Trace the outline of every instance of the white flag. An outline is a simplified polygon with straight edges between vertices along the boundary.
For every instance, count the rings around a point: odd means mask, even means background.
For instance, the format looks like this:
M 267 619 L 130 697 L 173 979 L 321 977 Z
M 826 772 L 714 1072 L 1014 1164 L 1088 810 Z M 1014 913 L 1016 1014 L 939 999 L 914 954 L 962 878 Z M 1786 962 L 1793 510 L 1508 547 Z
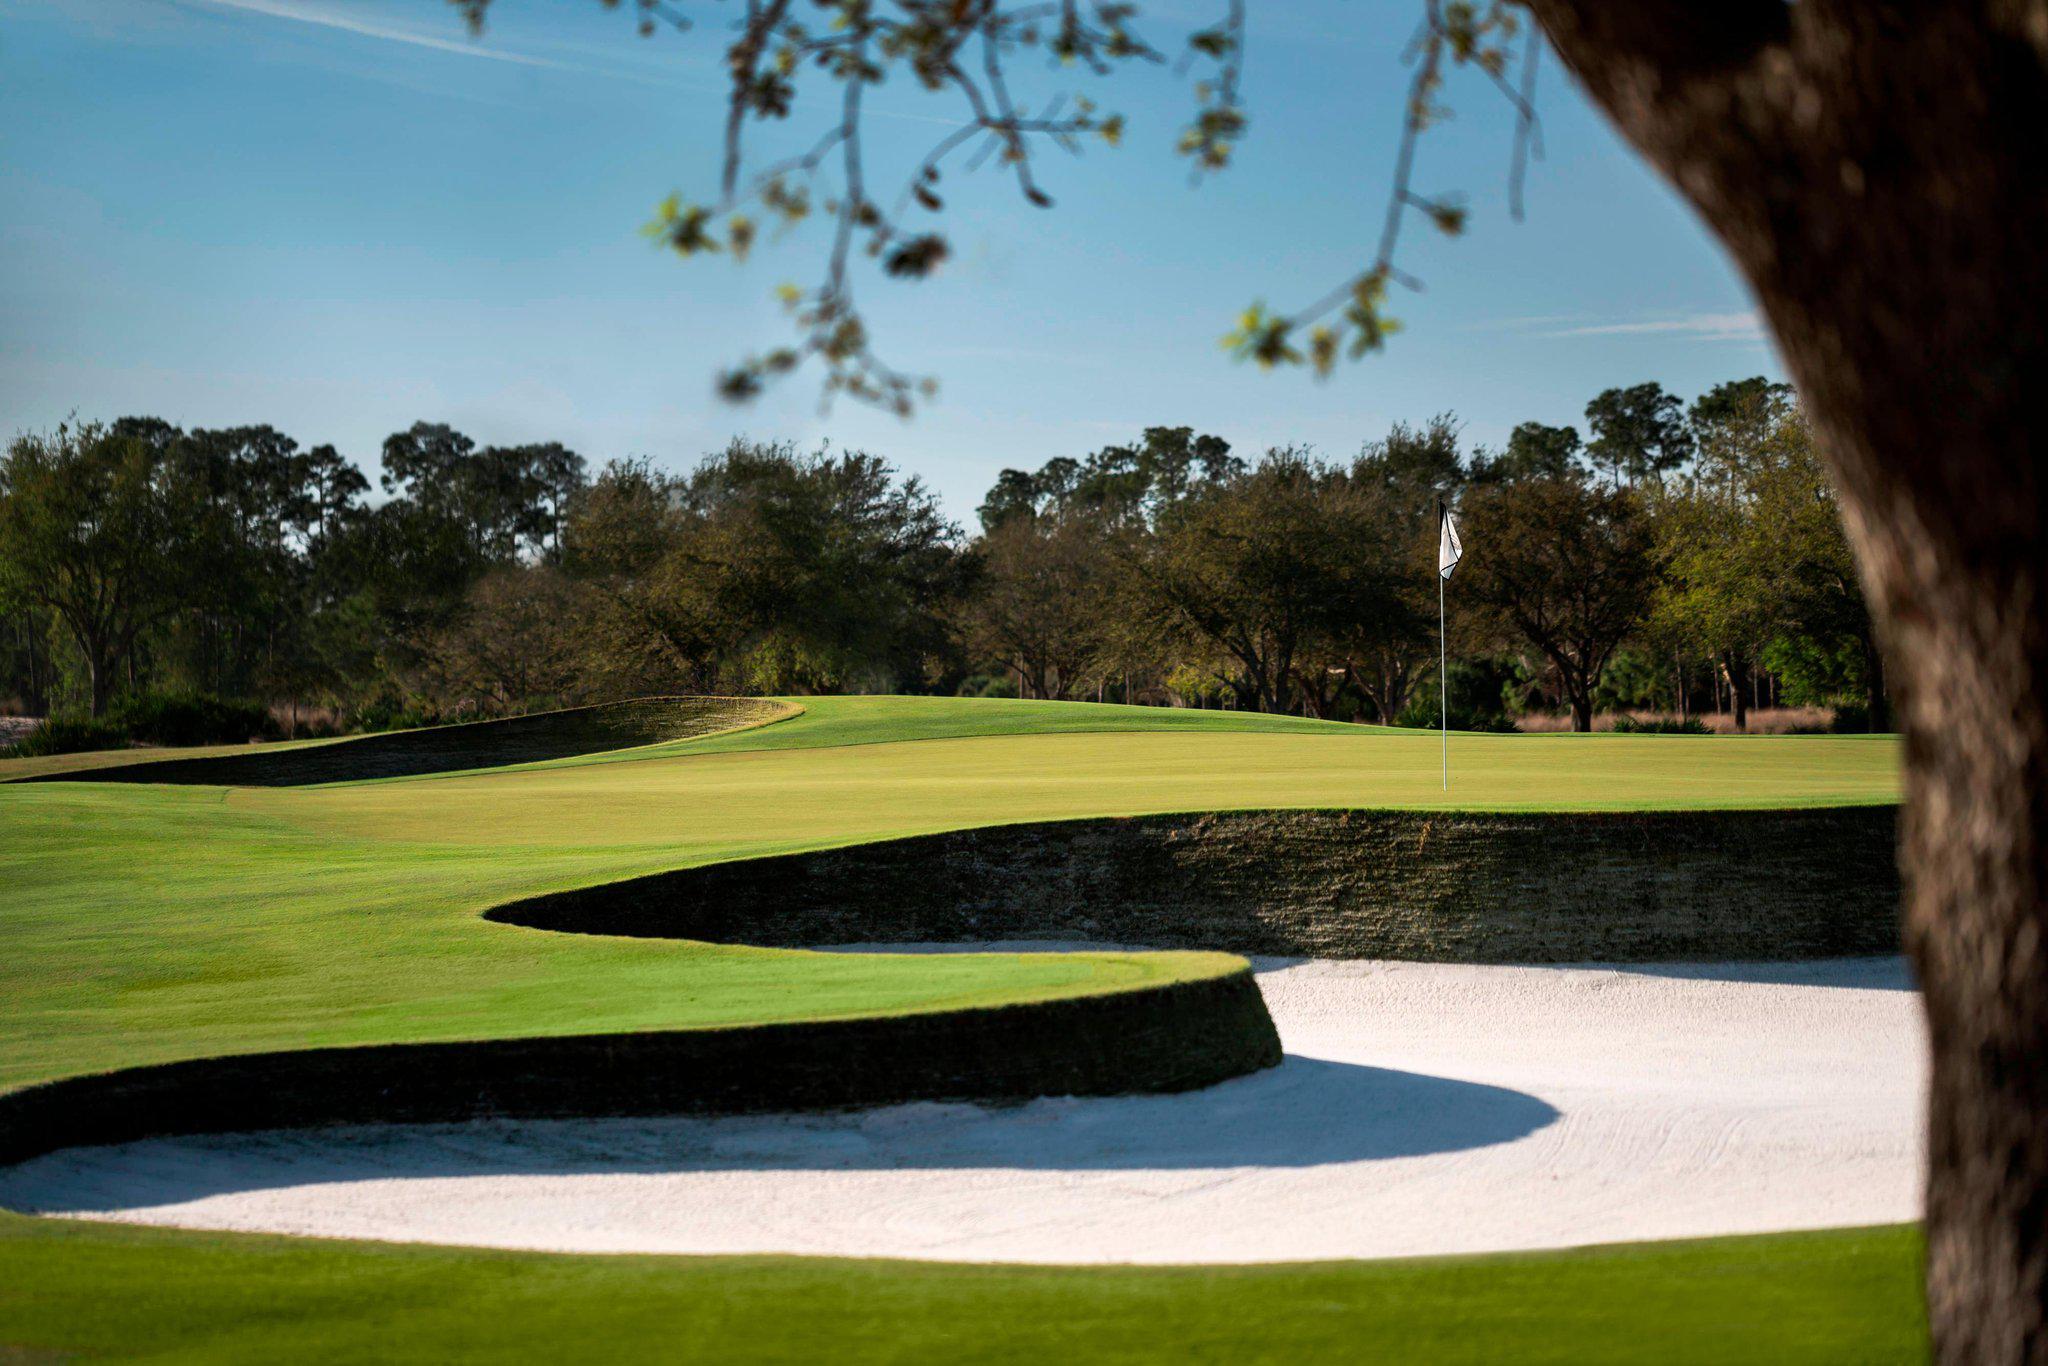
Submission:
M 1441 578 L 1448 580 L 1462 558 L 1462 544 L 1452 515 L 1446 505 L 1440 502 L 1440 520 L 1439 571 Z

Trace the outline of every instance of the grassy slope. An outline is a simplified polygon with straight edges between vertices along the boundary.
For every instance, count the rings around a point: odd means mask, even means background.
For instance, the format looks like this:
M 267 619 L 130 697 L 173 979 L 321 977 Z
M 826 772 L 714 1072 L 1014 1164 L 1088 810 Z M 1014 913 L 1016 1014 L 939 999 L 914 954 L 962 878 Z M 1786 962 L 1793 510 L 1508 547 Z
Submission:
M 795 703 L 770 698 L 654 697 L 408 730 L 336 738 L 182 748 L 144 746 L 0 761 L 0 782 L 39 778 L 98 777 L 114 781 L 252 786 L 303 785 L 383 778 L 412 777 L 486 767 L 531 766 L 739 732 L 800 714 Z
M 1221 955 L 970 956 L 944 960 L 807 954 L 549 934 L 484 923 L 478 911 L 530 888 L 566 887 L 680 860 L 657 844 L 581 849 L 569 841 L 428 846 L 312 832 L 223 805 L 221 790 L 100 785 L 0 789 L 0 993 L 8 1027 L 0 1032 L 0 1085 L 185 1056 L 380 1041 L 577 1033 L 827 1017 L 1067 995 L 1219 968 L 1232 961 Z M 739 851 L 711 844 L 703 854 Z
M 1153 1362 L 1905 1362 L 1925 1360 L 1925 1329 L 1917 1292 L 1919 1241 L 1911 1229 L 1851 1230 L 1474 1258 L 1213 1268 L 1066 1269 L 781 1258 L 569 1257 L 0 1221 L 0 1362 L 146 1351 L 158 1360 L 468 1362 L 604 1360 L 754 1362 Z
M 663 868 L 969 825 L 1070 816 L 1251 806 L 1438 805 L 1435 737 L 1294 722 L 1262 734 L 1231 714 L 898 699 L 819 699 L 804 718 L 707 741 L 670 757 L 292 789 L 39 784 L 0 786 L 0 998 L 0 1086 L 172 1057 L 327 1044 L 699 1026 L 1043 998 L 1218 970 L 1217 955 L 846 957 L 544 934 L 482 923 L 476 913 L 504 899 Z M 1459 805 L 1746 805 L 1887 799 L 1895 788 L 1895 748 L 1862 739 L 1457 737 Z M 1169 724 L 1170 732 L 1015 734 L 1055 724 L 1098 724 Z M 906 741 L 978 724 L 1012 734 Z M 797 749 L 772 738 L 785 725 L 796 742 L 841 746 Z
M 332 738 L 278 741 L 250 744 L 227 744 L 171 749 L 143 746 L 21 758 L 0 758 L 0 782 L 49 774 L 76 773 L 172 757 L 183 758 L 225 757 L 253 753 L 287 752 L 297 749 L 342 742 Z
M 781 720 L 743 725 L 723 735 L 674 741 L 553 761 L 553 765 L 622 762 L 698 753 L 754 749 L 798 749 L 996 734 L 1100 733 L 1110 731 L 1165 731 L 1344 732 L 1357 728 L 1287 716 L 1088 703 L 877 696 L 776 699 L 799 707 L 802 714 Z M 139 747 L 17 759 L 0 758 L 0 781 L 167 759 L 283 752 L 312 745 L 346 743 L 361 736 L 340 739 L 302 740 L 170 749 Z M 542 765 L 506 766 L 509 772 Z M 772 735 L 755 734 L 772 724 Z

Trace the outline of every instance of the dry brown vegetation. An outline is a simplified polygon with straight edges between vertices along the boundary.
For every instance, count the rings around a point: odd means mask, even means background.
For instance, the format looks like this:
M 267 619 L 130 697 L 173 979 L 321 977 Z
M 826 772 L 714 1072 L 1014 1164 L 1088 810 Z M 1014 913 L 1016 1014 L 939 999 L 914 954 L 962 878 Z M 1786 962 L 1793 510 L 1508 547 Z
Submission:
M 1835 712 L 1829 708 L 1808 706 L 1759 709 L 1747 712 L 1747 734 L 1790 734 L 1824 732 L 1830 728 Z M 1572 730 L 1572 719 L 1566 714 L 1532 713 L 1515 718 L 1518 729 L 1531 733 L 1565 732 Z M 1625 715 L 1639 722 L 1677 719 L 1669 714 L 1643 710 L 1598 715 L 1594 721 L 1594 731 L 1612 731 L 1618 717 Z M 1698 721 L 1714 734 L 1735 734 L 1737 729 L 1733 713 L 1692 713 Z

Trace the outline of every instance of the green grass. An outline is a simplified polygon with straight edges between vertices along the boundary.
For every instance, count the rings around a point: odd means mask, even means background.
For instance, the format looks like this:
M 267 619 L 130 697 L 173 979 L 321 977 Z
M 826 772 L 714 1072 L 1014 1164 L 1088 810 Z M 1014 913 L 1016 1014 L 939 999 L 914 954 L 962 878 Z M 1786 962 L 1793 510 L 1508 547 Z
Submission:
M 1219 955 L 855 957 L 536 933 L 482 922 L 478 913 L 504 900 L 668 868 L 975 825 L 1096 815 L 1240 807 L 1535 806 L 1584 809 L 1811 804 L 1892 799 L 1896 748 L 1862 739 L 1455 736 L 1458 783 L 1448 804 L 1438 786 L 1435 736 L 1209 713 L 1043 704 L 813 698 L 804 717 L 620 763 L 579 762 L 304 789 L 48 783 L 0 785 L 0 1000 L 0 1086 L 171 1058 L 323 1045 L 692 1027 L 1046 999 L 1220 970 Z M 1047 732 L 1049 725 L 1165 724 L 1163 731 Z M 809 749 L 774 742 L 783 726 Z
M 1222 808 L 1341 807 L 1626 810 L 1896 801 L 1899 756 L 1892 742 L 1851 737 L 1453 736 L 1453 793 L 1439 790 L 1437 736 L 1231 713 L 939 699 L 803 699 L 803 716 L 746 732 L 520 768 L 308 788 L 241 789 L 57 783 L 0 787 L 0 1087 L 174 1058 L 325 1045 L 698 1027 L 1047 999 L 1220 971 L 1235 960 L 1212 954 L 853 956 L 548 934 L 481 922 L 480 911 L 512 898 L 668 868 L 992 823 Z M 1622 1323 L 1691 1325 L 1680 1347 L 1764 1342 L 1774 1295 L 1828 1308 L 1807 1342 L 1858 1360 L 1915 1349 L 1906 1234 L 1721 1244 L 1497 1261 L 1190 1272 L 1047 1272 L 784 1261 L 545 1258 L 82 1228 L 0 1217 L 1 1355 L 162 1347 L 203 1357 L 489 1355 L 487 1345 L 572 1347 L 600 1321 L 621 1346 L 771 1358 L 834 1342 L 877 1359 L 982 1350 L 1020 1359 L 1094 1343 L 1107 1360 L 1157 1355 L 1181 1340 L 1195 1356 L 1240 1359 L 1278 1343 L 1488 1354 L 1511 1342 L 1559 1352 L 1589 1324 L 1612 1332 L 1615 1352 L 1644 1348 Z
M 15 1221 L 0 1222 L 0 1362 L 143 1353 L 163 1361 L 549 1362 L 579 1360 L 754 1362 L 1562 1362 L 1912 1362 L 1926 1359 L 1915 1231 L 1889 1228 L 1603 1247 L 1545 1254 L 1216 1268 L 1038 1268 L 790 1258 L 573 1257 Z
M 933 697 L 852 696 L 800 699 L 805 714 L 769 728 L 709 738 L 692 746 L 692 752 L 812 748 L 999 735 L 1009 736 L 1119 732 L 1317 734 L 1352 733 L 1359 727 L 1283 715 L 1076 702 L 1049 702 L 996 699 L 967 701 Z

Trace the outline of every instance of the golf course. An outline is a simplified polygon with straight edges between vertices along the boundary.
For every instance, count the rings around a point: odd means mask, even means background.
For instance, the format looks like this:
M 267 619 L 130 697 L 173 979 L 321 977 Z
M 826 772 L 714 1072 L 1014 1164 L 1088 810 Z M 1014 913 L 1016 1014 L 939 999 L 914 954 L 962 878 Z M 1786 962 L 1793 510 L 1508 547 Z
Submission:
M 622 935 L 576 898 L 716 873 L 729 900 L 749 872 L 808 859 L 869 918 L 834 941 L 925 939 L 829 861 L 892 848 L 913 865 L 928 840 L 1160 829 L 1179 848 L 1224 813 L 1298 813 L 1384 834 L 1388 821 L 1751 821 L 1718 838 L 1758 839 L 1802 821 L 1889 821 L 1900 756 L 1889 738 L 1452 735 L 1447 793 L 1437 735 L 1224 711 L 903 697 L 813 697 L 716 709 L 695 698 L 622 730 L 571 714 L 414 734 L 438 759 L 392 765 L 406 735 L 205 753 L 135 751 L 0 762 L 0 925 L 5 931 L 0 1136 L 17 1163 L 66 1146 L 311 1123 L 735 1111 L 1180 1090 L 1271 1066 L 1279 1056 L 1234 936 L 1187 924 L 1173 951 L 1118 949 L 1115 936 L 988 920 L 976 939 L 1104 939 L 1068 952 L 824 953 L 749 943 L 738 911 L 717 941 L 647 923 L 649 892 L 626 897 L 642 919 Z M 918 1352 L 997 1360 L 1041 1357 L 1084 1332 L 1095 1359 L 1290 1359 L 1335 1343 L 1482 1361 L 1507 1337 L 1525 1359 L 1631 1360 L 1651 1338 L 1703 1360 L 1755 1353 L 1809 1360 L 1913 1359 L 1922 1349 L 1915 1232 L 1904 1225 L 1466 1257 L 1193 1267 L 963 1266 L 856 1258 L 579 1256 L 127 1226 L 0 1213 L 0 1340 L 11 1361 L 149 1351 L 167 1358 L 261 1360 L 296 1352 L 419 1360 L 557 1358 L 594 1331 L 625 1347 L 707 1360 L 898 1359 Z M 624 1081 L 578 1039 L 632 1065 L 680 1059 L 721 1082 Z M 1469 934 L 1444 940 L 1446 962 L 1520 962 Z M 560 1095 L 498 1076 L 544 1055 L 562 1079 Z M 383 1316 L 344 1312 L 345 1288 L 375 1278 Z M 1345 958 L 1372 958 L 1386 918 L 1364 914 Z M 517 908 L 554 904 L 594 922 L 537 928 Z M 922 1049 L 945 1061 L 907 1084 L 857 1053 L 917 1072 Z M 1264 827 L 1237 825 L 1239 863 Z M 1429 866 L 1427 839 L 1401 860 Z M 1802 833 L 1803 861 L 1829 863 Z

